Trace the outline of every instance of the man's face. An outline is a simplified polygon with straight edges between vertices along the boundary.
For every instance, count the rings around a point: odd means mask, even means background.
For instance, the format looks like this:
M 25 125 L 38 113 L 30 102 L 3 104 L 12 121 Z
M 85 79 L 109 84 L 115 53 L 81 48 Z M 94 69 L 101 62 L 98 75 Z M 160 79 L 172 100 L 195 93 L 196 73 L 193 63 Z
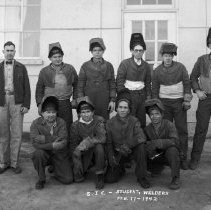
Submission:
M 128 104 L 126 101 L 122 101 L 120 102 L 119 103 L 117 108 L 117 112 L 120 117 L 125 118 L 130 112 Z
M 5 60 L 10 61 L 8 60 L 13 60 L 13 59 L 15 55 L 15 51 L 16 53 L 15 49 L 16 48 L 12 45 L 7 46 L 9 45 L 5 46 L 4 50 L 2 51 L 4 55 L 5 59 Z
M 99 59 L 103 57 L 103 53 L 104 53 L 103 49 L 100 47 L 94 47 L 91 52 L 94 58 L 95 58 Z
M 142 46 L 141 45 L 137 45 L 132 49 L 134 50 L 131 50 L 133 56 L 138 60 L 140 60 L 142 57 L 144 53 L 144 50 Z
M 150 117 L 152 124 L 159 124 L 161 122 L 162 118 L 162 114 L 160 113 L 161 112 L 156 109 L 155 109 L 151 111 L 150 112 Z
M 55 108 L 50 106 L 49 108 L 48 105 L 43 113 L 42 111 L 42 115 L 46 122 L 49 123 L 54 123 L 56 119 L 57 113 L 55 109 Z
M 58 66 L 62 64 L 63 60 L 63 56 L 59 53 L 55 54 L 54 54 L 50 59 L 53 65 Z
M 172 64 L 173 58 L 174 56 L 173 55 L 168 53 L 164 53 L 162 56 L 164 64 L 164 66 L 168 67 L 169 66 Z
M 80 118 L 81 117 L 83 121 L 88 122 L 90 122 L 93 118 L 94 112 L 89 109 L 83 109 L 85 110 L 81 110 L 80 114 Z

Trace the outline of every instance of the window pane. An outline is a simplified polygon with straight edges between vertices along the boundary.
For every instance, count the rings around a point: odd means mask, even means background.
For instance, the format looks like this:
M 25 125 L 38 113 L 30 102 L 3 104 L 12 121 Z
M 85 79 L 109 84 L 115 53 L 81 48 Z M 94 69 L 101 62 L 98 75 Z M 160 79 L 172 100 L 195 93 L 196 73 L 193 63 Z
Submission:
M 5 1 L 6 5 L 10 5 L 17 6 L 21 5 L 21 0 L 7 0 Z
M 30 6 L 28 7 L 24 7 L 23 24 L 23 31 L 32 30 L 39 30 L 40 28 L 40 7 L 38 6 Z
M 0 5 L 5 5 L 5 0 L 0 0 Z
M 4 9 L 5 11 L 4 7 L 0 7 L 0 30 L 4 30 Z
M 151 5 L 156 4 L 156 0 L 143 0 L 142 4 L 145 5 Z
M 168 33 L 167 26 L 168 28 L 167 24 L 167 20 L 160 20 L 162 21 L 158 21 L 158 39 L 161 40 L 167 40 L 168 38 Z
M 23 36 L 23 57 L 39 57 L 40 53 L 40 34 L 38 33 L 24 33 Z
M 172 0 L 158 0 L 158 4 L 172 4 Z
M 6 7 L 5 10 L 5 30 L 20 30 L 21 26 L 21 8 L 19 7 Z
M 11 41 L 15 44 L 16 48 L 15 46 L 16 50 L 16 57 L 20 57 L 21 55 L 21 49 L 20 45 L 21 41 L 21 33 L 5 33 L 5 42 L 10 41 Z
M 132 21 L 132 33 L 142 33 L 142 21 Z
M 140 0 L 127 0 L 127 5 L 139 5 L 140 4 Z
M 155 61 L 155 42 L 146 42 L 146 46 L 145 59 L 147 61 Z
M 38 5 L 36 4 L 40 5 L 41 0 L 24 0 L 24 5 Z
M 145 21 L 145 39 L 150 40 L 154 40 L 155 38 L 155 21 Z
M 159 52 L 162 44 L 166 42 L 158 42 L 158 61 L 162 61 L 162 58 Z

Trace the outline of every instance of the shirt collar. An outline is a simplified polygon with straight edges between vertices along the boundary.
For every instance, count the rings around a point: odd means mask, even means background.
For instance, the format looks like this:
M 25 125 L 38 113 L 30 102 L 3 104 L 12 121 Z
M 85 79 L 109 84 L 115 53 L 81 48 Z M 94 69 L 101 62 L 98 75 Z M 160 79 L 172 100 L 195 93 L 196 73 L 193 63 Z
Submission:
M 84 121 L 80 116 L 79 121 L 80 122 L 88 125 L 89 124 L 93 121 L 93 117 L 91 121 L 88 122 Z
M 134 57 L 134 60 L 137 65 L 141 65 L 142 63 L 142 59 L 139 60 Z
M 101 64 L 105 61 L 104 60 L 103 58 L 97 59 L 96 59 L 92 57 L 91 59 L 93 63 L 97 64 Z

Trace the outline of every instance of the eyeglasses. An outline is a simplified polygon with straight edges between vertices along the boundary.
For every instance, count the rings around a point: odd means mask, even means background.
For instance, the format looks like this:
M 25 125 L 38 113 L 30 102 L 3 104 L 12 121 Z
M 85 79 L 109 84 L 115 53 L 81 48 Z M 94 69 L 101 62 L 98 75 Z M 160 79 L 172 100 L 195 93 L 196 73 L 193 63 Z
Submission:
M 141 50 L 135 49 L 134 52 L 137 53 L 139 52 L 142 53 L 145 51 L 141 49 L 139 49 Z

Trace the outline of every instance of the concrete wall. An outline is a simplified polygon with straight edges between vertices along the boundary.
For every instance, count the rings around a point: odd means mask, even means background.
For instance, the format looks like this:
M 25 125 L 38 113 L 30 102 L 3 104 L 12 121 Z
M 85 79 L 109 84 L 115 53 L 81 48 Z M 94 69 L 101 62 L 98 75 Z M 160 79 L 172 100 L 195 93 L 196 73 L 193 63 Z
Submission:
M 122 59 L 122 30 L 123 32 L 122 19 L 123 15 L 122 10 L 122 4 L 123 0 L 62 0 L 43 0 L 41 3 L 41 26 L 40 49 L 40 59 L 36 60 L 25 60 L 24 62 L 27 66 L 30 78 L 32 97 L 32 105 L 29 113 L 25 115 L 24 126 L 24 130 L 28 132 L 31 121 L 37 116 L 37 109 L 34 95 L 37 79 L 40 69 L 49 64 L 48 56 L 48 44 L 54 42 L 60 42 L 64 51 L 64 62 L 70 63 L 75 67 L 77 72 L 79 72 L 81 64 L 92 57 L 89 51 L 89 40 L 94 37 L 102 37 L 107 48 L 103 57 L 112 63 L 116 72 L 119 64 Z M 176 6 L 178 47 L 178 61 L 184 63 L 190 74 L 197 57 L 207 52 L 206 41 L 207 30 L 211 23 L 211 10 L 211 0 L 175 0 Z M 188 112 L 188 116 L 190 135 L 193 135 L 195 120 L 195 113 L 197 106 L 197 99 L 194 97 L 191 110 Z M 128 46 L 127 42 L 124 46 Z

